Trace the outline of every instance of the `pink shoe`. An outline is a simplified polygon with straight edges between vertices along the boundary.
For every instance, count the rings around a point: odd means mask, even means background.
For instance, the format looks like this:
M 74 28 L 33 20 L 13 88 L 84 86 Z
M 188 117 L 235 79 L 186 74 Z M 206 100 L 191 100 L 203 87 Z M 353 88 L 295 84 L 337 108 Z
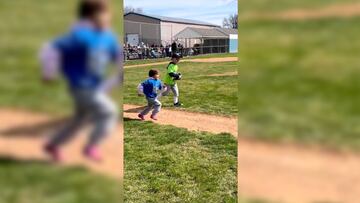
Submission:
M 51 159 L 55 162 L 59 162 L 63 161 L 63 157 L 61 152 L 58 147 L 50 145 L 46 145 L 44 148 L 44 152 L 48 155 L 49 155 Z
M 93 161 L 97 162 L 101 162 L 102 160 L 102 158 L 97 147 L 93 146 L 89 146 L 91 147 L 86 147 L 84 151 L 84 156 Z
M 150 118 L 156 121 L 158 120 L 157 116 L 153 115 L 151 115 Z
M 139 118 L 140 118 L 143 122 L 145 119 L 144 115 L 139 114 L 138 117 Z

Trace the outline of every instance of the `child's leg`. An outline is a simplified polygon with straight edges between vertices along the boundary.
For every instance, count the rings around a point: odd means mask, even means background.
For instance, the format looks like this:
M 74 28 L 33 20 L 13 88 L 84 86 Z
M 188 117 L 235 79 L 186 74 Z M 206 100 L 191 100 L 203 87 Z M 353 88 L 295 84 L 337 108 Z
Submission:
M 176 84 L 172 86 L 171 85 L 171 89 L 174 95 L 174 104 L 177 104 L 179 101 L 179 90 L 177 84 Z
M 154 106 L 154 100 L 150 98 L 147 98 L 148 104 L 146 108 L 139 114 L 143 116 L 147 115 L 153 108 Z
M 160 101 L 157 99 L 155 99 L 154 102 L 154 109 L 152 113 L 152 116 L 156 116 L 161 110 L 162 105 Z
M 77 131 L 79 130 L 83 123 L 86 116 L 86 114 L 81 107 L 77 107 L 76 112 L 69 124 L 68 124 L 62 129 L 55 134 L 49 142 L 48 145 L 50 147 L 57 147 L 66 143 L 72 139 L 76 134 Z
M 95 126 L 90 136 L 89 142 L 88 142 L 87 146 L 90 147 L 98 145 L 102 140 L 104 140 L 107 135 L 115 128 L 118 121 L 118 108 L 117 108 L 115 103 L 104 93 L 97 93 L 95 96 L 94 100 L 94 104 L 92 109 L 94 118 L 94 122 Z

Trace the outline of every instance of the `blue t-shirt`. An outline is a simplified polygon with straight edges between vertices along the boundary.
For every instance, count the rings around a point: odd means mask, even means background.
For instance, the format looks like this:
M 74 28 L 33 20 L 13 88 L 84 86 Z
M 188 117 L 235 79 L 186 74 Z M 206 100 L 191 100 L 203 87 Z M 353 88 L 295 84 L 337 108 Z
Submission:
M 100 31 L 88 25 L 80 25 L 75 27 L 68 33 L 60 37 L 53 42 L 54 48 L 59 51 L 61 58 L 61 69 L 71 88 L 74 89 L 96 89 L 102 84 L 107 67 L 110 62 L 114 62 L 120 55 L 120 46 L 115 35 L 109 30 Z
M 146 97 L 151 98 L 156 98 L 157 96 L 157 92 L 162 89 L 162 84 L 161 80 L 152 78 L 150 78 L 146 80 L 142 83 L 143 89 L 143 91 Z

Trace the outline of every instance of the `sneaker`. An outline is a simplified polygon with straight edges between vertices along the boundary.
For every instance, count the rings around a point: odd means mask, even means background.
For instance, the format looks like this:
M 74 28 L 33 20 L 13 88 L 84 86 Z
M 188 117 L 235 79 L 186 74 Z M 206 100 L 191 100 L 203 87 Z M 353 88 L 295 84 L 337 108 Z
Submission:
M 158 120 L 157 117 L 158 116 L 152 115 L 149 117 L 153 120 L 157 121 Z
M 174 106 L 177 107 L 181 107 L 183 105 L 179 102 L 177 103 L 175 103 Z
M 140 118 L 143 122 L 145 119 L 144 115 L 139 114 L 138 117 L 139 118 Z
M 91 147 L 86 147 L 84 151 L 84 156 L 89 159 L 93 161 L 98 162 L 102 161 L 102 158 L 97 147 L 93 146 L 89 146 Z
M 55 162 L 61 162 L 63 159 L 63 157 L 59 148 L 55 146 L 50 145 L 46 145 L 44 148 L 44 152 L 48 155 L 49 155 L 51 159 Z

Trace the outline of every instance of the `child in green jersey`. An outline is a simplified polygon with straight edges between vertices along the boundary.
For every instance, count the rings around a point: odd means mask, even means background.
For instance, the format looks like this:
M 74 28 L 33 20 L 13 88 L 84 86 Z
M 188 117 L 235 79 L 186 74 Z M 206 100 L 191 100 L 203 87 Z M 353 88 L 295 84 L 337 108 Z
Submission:
M 179 90 L 176 82 L 177 80 L 181 80 L 182 77 L 181 73 L 178 72 L 178 64 L 180 60 L 180 55 L 176 54 L 173 54 L 171 60 L 171 61 L 167 67 L 167 74 L 166 74 L 164 79 L 164 83 L 166 87 L 166 91 L 161 95 L 166 96 L 172 91 L 174 95 L 174 106 L 177 107 L 183 106 L 182 105 L 179 100 Z

